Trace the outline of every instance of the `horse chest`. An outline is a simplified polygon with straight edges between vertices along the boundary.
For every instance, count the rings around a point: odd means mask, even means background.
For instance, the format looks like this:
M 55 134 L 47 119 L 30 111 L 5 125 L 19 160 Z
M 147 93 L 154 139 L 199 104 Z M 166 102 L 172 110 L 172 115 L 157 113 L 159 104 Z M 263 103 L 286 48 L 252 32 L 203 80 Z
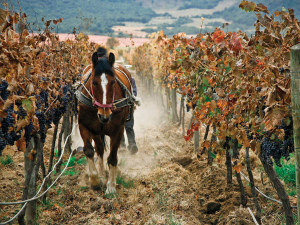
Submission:
M 97 111 L 95 110 L 91 110 L 87 113 L 83 113 L 79 112 L 78 118 L 80 123 L 84 125 L 89 131 L 95 135 L 100 135 L 102 134 L 110 136 L 112 135 L 120 129 L 120 124 L 124 124 L 124 119 L 128 118 L 124 116 L 120 117 L 120 112 L 113 112 L 111 121 L 107 124 L 101 124 L 97 116 Z

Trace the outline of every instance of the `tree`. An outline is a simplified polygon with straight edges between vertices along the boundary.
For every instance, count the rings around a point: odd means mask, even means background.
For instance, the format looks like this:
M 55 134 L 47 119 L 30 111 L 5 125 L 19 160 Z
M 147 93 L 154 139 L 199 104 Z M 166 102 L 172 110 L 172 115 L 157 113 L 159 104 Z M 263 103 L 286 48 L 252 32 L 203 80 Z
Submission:
M 106 47 L 113 49 L 113 48 L 118 46 L 120 44 L 118 40 L 119 39 L 113 38 L 115 37 L 112 37 L 108 38 L 106 43 Z

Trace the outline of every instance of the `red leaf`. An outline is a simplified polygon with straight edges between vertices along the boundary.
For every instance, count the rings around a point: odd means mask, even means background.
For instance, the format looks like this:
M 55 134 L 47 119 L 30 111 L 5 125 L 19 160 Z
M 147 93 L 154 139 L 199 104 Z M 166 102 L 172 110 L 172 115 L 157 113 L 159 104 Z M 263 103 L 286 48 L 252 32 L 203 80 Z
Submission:
M 219 30 L 215 31 L 212 37 L 212 39 L 216 41 L 216 43 L 219 43 L 223 41 L 225 37 L 225 33 L 223 32 L 224 31 Z
M 231 37 L 231 42 L 230 40 L 229 46 L 230 50 L 234 51 L 235 52 L 239 52 L 242 48 L 242 47 L 239 36 L 238 35 L 236 32 L 234 32 Z
M 184 138 L 186 142 L 190 140 L 192 138 L 188 136 L 184 136 Z

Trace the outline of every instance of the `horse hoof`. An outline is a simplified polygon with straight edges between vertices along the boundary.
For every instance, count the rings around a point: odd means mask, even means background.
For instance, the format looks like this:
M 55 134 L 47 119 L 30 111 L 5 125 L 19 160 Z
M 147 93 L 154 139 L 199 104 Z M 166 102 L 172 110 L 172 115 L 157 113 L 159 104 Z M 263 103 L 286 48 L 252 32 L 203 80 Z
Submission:
M 96 185 L 92 185 L 91 183 L 91 188 L 94 190 L 98 191 L 99 189 L 100 191 L 103 186 L 103 182 L 100 178 L 100 183 Z
M 116 184 L 117 183 L 115 183 L 108 181 L 106 191 L 105 193 L 107 194 L 111 194 L 116 193 L 116 187 L 115 189 Z
M 92 190 L 97 191 L 101 190 L 101 185 L 95 186 L 91 185 Z
M 138 152 L 138 149 L 136 145 L 133 145 L 132 148 L 131 146 L 129 150 L 131 155 L 133 155 Z
M 112 194 L 116 193 L 116 189 L 113 187 L 109 187 L 111 188 L 107 187 L 105 194 Z

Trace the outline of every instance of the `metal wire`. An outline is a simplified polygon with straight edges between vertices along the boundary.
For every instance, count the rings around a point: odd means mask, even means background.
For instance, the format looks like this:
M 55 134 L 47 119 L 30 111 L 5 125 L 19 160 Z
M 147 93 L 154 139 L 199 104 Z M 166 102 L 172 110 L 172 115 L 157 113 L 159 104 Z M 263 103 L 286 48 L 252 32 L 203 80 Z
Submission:
M 253 220 L 256 225 L 260 225 L 259 224 L 256 219 L 254 215 L 253 214 L 253 213 L 249 207 L 247 207 L 247 208 L 249 212 L 252 217 Z
M 262 192 L 255 186 L 256 191 L 258 192 L 266 198 L 272 201 L 276 202 L 280 204 L 284 204 L 283 203 L 266 195 Z M 241 172 L 240 173 L 250 184 L 250 181 L 248 177 Z M 291 208 L 297 208 L 297 206 L 291 206 Z M 232 163 L 233 165 L 233 162 Z
M 76 123 L 73 128 L 71 133 L 68 135 L 66 139 L 60 156 L 58 160 L 54 166 L 53 167 L 53 168 L 43 180 L 43 181 L 36 195 L 33 197 L 29 199 L 23 201 L 15 202 L 0 202 L 0 205 L 12 205 L 21 204 L 25 203 L 17 214 L 9 220 L 0 224 L 0 225 L 4 225 L 9 223 L 16 219 L 19 214 L 23 211 L 27 204 L 27 203 L 38 199 L 45 195 L 50 189 L 57 181 L 62 175 L 67 168 L 74 151 L 74 148 L 72 151 L 66 164 L 66 165 L 62 171 L 54 181 L 48 188 L 46 188 L 48 189 L 38 196 L 37 196 L 40 192 L 48 177 L 49 177 L 56 167 L 61 160 L 64 153 L 68 138 L 71 136 L 74 131 L 75 127 L 79 124 L 77 123 Z

